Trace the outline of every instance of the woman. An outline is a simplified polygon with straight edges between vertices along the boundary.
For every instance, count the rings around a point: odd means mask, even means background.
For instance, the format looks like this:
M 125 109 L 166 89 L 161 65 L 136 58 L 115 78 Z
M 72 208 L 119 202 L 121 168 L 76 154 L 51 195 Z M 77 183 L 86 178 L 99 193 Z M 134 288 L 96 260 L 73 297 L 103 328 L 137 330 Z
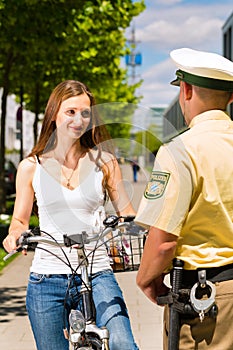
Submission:
M 105 149 L 110 148 L 110 141 L 94 107 L 95 103 L 93 95 L 83 83 L 77 81 L 69 80 L 61 83 L 55 88 L 50 97 L 46 109 L 39 140 L 29 156 L 20 163 L 17 174 L 15 207 L 8 235 L 3 243 L 5 248 L 8 252 L 16 248 L 16 241 L 20 234 L 27 229 L 35 197 L 37 202 L 40 228 L 51 235 L 56 239 L 61 241 L 64 233 L 71 234 L 87 231 L 90 235 L 98 231 L 101 226 L 104 214 L 103 207 L 108 194 L 118 215 L 135 215 L 134 211 L 123 188 L 121 174 L 117 161 L 111 153 Z M 38 246 L 44 250 L 37 248 L 30 271 L 26 302 L 28 313 L 38 350 L 69 350 L 68 342 L 63 335 L 63 308 L 65 293 L 71 277 L 70 268 L 61 261 L 64 257 L 59 249 L 41 244 Z M 96 309 L 97 326 L 107 326 L 110 332 L 110 350 L 129 350 L 138 349 L 134 341 L 126 308 L 121 291 L 112 272 L 108 256 L 104 247 L 99 247 L 93 256 L 92 278 L 93 296 Z M 77 267 L 77 256 L 75 250 L 66 249 L 66 253 L 74 269 Z M 95 244 L 90 244 L 86 247 L 87 253 L 93 250 Z M 72 297 L 66 301 L 70 308 L 74 308 Z M 49 253 L 46 249 L 61 258 L 59 259 Z M 78 277 L 76 282 L 80 285 L 80 281 Z

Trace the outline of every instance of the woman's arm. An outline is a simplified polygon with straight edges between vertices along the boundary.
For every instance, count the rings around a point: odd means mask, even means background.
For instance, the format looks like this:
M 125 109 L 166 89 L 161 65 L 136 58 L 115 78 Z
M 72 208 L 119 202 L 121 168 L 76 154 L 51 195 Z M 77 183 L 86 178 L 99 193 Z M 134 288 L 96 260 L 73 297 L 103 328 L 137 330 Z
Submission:
M 32 181 L 36 165 L 35 161 L 31 158 L 26 158 L 20 163 L 17 171 L 16 182 L 16 197 L 15 201 L 13 214 L 9 230 L 8 236 L 3 240 L 3 246 L 8 253 L 16 248 L 16 241 L 20 236 L 22 232 L 28 229 L 32 208 L 34 197 L 34 193 L 32 185 Z
M 115 158 L 102 166 L 107 168 L 108 177 L 107 182 L 107 186 L 108 194 L 110 198 L 117 215 L 136 215 L 136 213 L 130 201 L 128 194 L 126 193 L 120 167 L 116 159 Z

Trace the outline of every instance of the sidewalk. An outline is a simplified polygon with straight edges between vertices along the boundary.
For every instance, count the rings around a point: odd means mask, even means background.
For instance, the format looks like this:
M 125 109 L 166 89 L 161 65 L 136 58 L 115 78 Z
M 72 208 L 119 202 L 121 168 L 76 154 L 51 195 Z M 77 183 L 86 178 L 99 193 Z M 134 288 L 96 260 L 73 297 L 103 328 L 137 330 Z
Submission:
M 33 253 L 29 253 L 27 257 L 20 255 L 9 265 L 5 268 L 3 272 L 0 276 L 0 301 L 1 305 L 0 310 L 0 343 L 2 349 L 19 350 L 36 350 L 25 307 L 25 297 L 28 273 Z M 122 272 L 116 274 L 117 279 L 123 291 L 125 299 L 129 312 L 132 326 L 136 342 L 141 350 L 162 350 L 162 308 L 155 305 L 146 298 L 136 285 L 135 280 L 136 276 L 136 272 Z M 147 181 L 148 175 L 140 171 L 137 184 L 132 182 L 132 171 L 129 165 L 122 165 L 122 171 L 126 189 L 129 194 L 135 209 L 137 209 Z M 110 205 L 107 208 L 110 212 L 112 209 Z

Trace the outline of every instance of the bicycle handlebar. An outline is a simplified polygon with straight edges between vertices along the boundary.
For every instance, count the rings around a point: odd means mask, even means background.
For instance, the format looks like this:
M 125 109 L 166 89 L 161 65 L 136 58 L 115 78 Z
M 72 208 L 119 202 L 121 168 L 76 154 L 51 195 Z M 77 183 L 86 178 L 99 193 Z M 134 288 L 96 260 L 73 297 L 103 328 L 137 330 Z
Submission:
M 97 241 L 102 239 L 108 234 L 114 230 L 118 230 L 117 236 L 128 234 L 138 236 L 147 233 L 142 228 L 133 222 L 134 218 L 133 216 L 121 217 L 123 216 L 118 217 L 113 215 L 106 218 L 103 222 L 106 228 L 102 231 L 95 235 L 90 238 L 85 230 L 79 234 L 70 235 L 64 234 L 63 237 L 63 243 L 58 242 L 40 235 L 41 231 L 36 228 L 27 230 L 23 232 L 17 241 L 17 249 L 12 251 L 6 255 L 3 259 L 5 261 L 11 257 L 12 255 L 25 249 L 26 250 L 28 246 L 36 248 L 37 243 L 44 243 L 56 246 L 64 247 L 70 247 L 76 245 L 80 245 L 82 246 L 91 242 Z M 119 222 L 120 218 L 124 218 L 125 222 Z M 122 228 L 127 228 L 126 232 L 121 231 Z

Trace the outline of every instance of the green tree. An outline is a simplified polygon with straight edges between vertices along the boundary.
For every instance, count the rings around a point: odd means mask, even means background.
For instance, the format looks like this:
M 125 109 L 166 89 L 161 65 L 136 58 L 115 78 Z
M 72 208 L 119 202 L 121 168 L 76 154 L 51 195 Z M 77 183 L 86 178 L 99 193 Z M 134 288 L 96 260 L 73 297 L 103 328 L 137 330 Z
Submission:
M 124 55 L 126 51 L 125 44 L 124 29 L 128 27 L 133 17 L 138 15 L 145 7 L 143 0 L 136 2 L 129 0 L 104 0 L 87 1 L 79 0 L 31 0 L 0 0 L 0 28 L 1 32 L 0 51 L 0 86 L 2 87 L 0 159 L 0 211 L 4 210 L 5 204 L 4 181 L 5 137 L 6 105 L 8 93 L 14 93 L 19 95 L 19 91 L 24 91 L 24 100 L 27 108 L 35 112 L 34 137 L 37 138 L 37 126 L 38 116 L 44 109 L 47 98 L 54 86 L 63 79 L 78 79 L 88 84 L 97 97 L 99 103 L 114 101 L 126 101 L 132 103 L 136 102 L 135 91 L 137 85 L 129 86 L 127 82 L 127 72 L 120 67 L 120 57 Z
M 30 6 L 29 16 L 34 17 L 33 26 L 30 30 L 32 39 L 28 44 L 36 50 L 34 54 L 31 49 L 26 63 L 20 65 L 22 71 L 15 81 L 22 82 L 21 76 L 24 81 L 25 100 L 27 108 L 35 112 L 34 135 L 35 141 L 37 137 L 37 124 L 39 112 L 43 112 L 47 98 L 54 85 L 64 79 L 79 79 L 89 85 L 97 98 L 98 103 L 117 101 L 123 101 L 134 104 L 138 100 L 135 96 L 135 91 L 141 82 L 131 86 L 127 83 L 127 70 L 120 68 L 120 59 L 126 53 L 124 30 L 129 25 L 132 18 L 144 9 L 143 2 L 134 3 L 130 0 L 126 1 L 99 1 L 76 2 L 74 9 L 72 1 L 70 8 L 71 15 L 67 16 L 64 11 L 63 6 L 59 6 L 61 13 L 58 17 L 57 10 L 55 20 L 53 15 L 54 11 L 47 6 L 52 1 L 44 1 L 41 6 L 46 9 L 38 11 L 38 6 Z M 43 36 L 36 28 L 43 26 Z M 36 14 L 43 12 L 47 15 L 42 18 Z M 69 1 L 65 3 L 66 11 L 70 11 L 67 6 Z M 55 38 L 50 34 L 52 27 Z M 17 65 L 15 75 L 19 73 Z M 47 39 L 48 34 L 52 41 Z M 70 17 L 67 23 L 66 17 Z M 25 71 L 26 66 L 30 68 Z
M 0 50 L 0 85 L 2 88 L 1 121 L 0 162 L 0 209 L 2 213 L 5 209 L 5 197 L 4 174 L 5 152 L 5 124 L 6 118 L 7 96 L 11 93 L 16 93 L 22 90 L 22 84 L 26 88 L 30 86 L 29 94 L 38 83 L 43 84 L 43 76 L 34 68 L 40 65 L 44 65 L 42 70 L 47 71 L 47 63 L 54 59 L 54 51 L 58 45 L 59 50 L 65 45 L 65 41 L 62 37 L 64 27 L 75 3 L 78 5 L 78 1 L 51 1 L 43 0 L 39 3 L 34 0 L 14 0 L 12 1 L 2 1 L 0 9 L 0 29 L 1 33 Z
M 135 155 L 140 155 L 141 153 L 141 145 L 145 146 L 146 151 L 150 153 L 156 154 L 159 148 L 162 144 L 161 140 L 158 138 L 157 133 L 157 127 L 155 124 L 151 124 L 148 128 L 147 130 L 141 131 L 136 133 L 135 137 L 136 145 L 134 151 Z

